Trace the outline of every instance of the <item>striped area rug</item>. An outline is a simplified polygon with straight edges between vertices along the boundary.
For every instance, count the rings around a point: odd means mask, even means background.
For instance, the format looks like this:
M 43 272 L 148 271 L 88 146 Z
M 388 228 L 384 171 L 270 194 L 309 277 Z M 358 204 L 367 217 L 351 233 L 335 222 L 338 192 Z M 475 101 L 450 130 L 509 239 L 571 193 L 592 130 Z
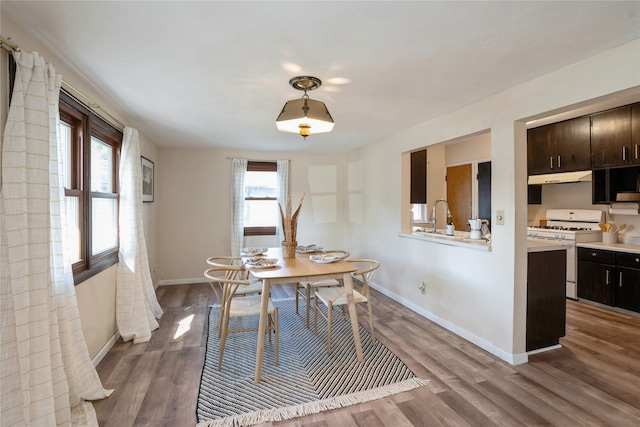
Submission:
M 213 306 L 210 311 L 206 356 L 200 386 L 197 408 L 198 427 L 227 426 L 245 426 L 297 417 L 377 399 L 425 385 L 429 381 L 417 378 L 399 358 L 377 340 L 374 345 L 369 331 L 359 327 L 365 360 L 362 364 L 357 359 L 349 320 L 335 320 L 333 328 L 333 354 L 327 354 L 326 340 L 327 336 L 326 320 L 318 319 L 318 335 L 306 328 L 303 305 L 298 316 L 295 312 L 295 300 L 281 300 L 273 302 L 279 307 L 280 335 L 280 355 L 279 366 L 274 365 L 274 345 L 266 339 L 261 384 L 254 384 L 257 332 L 231 333 L 227 338 L 222 370 L 217 370 L 219 347 L 218 331 L 219 319 L 219 307 Z M 257 318 L 231 319 L 230 327 L 257 325 Z

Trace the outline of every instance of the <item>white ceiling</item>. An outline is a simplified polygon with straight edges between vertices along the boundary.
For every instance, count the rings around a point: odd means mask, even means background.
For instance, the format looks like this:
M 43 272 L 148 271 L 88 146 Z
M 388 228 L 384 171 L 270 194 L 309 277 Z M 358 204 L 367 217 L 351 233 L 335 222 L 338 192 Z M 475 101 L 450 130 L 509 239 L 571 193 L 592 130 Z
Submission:
M 273 151 L 316 151 L 339 152 L 359 147 L 562 67 L 640 37 L 640 2 L 533 2 L 337 1 L 326 2 L 166 1 L 44 1 L 0 1 L 3 12 L 96 86 L 99 93 L 126 113 L 126 122 L 161 146 L 216 147 Z M 309 95 L 325 102 L 336 123 L 332 133 L 313 135 L 304 142 L 299 135 L 277 132 L 274 121 L 286 101 L 303 95 L 289 86 L 287 80 L 296 75 L 316 75 L 324 84 Z

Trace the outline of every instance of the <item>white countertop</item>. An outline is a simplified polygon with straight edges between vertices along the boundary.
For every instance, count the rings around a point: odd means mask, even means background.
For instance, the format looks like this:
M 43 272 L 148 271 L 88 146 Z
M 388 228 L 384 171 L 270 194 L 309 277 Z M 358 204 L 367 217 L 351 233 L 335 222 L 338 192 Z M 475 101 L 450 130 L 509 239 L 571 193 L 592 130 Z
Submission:
M 400 237 L 416 239 L 444 245 L 453 246 L 464 247 L 477 250 L 486 251 L 491 251 L 491 242 L 484 239 L 480 239 L 478 240 L 469 238 L 470 233 L 456 230 L 453 236 L 445 235 L 444 230 L 438 229 L 436 234 L 425 232 L 421 232 L 415 231 L 411 233 L 399 233 Z
M 577 247 L 596 249 L 613 251 L 618 252 L 624 252 L 629 253 L 640 254 L 640 245 L 620 243 L 610 244 L 599 242 L 589 242 L 587 243 L 578 243 Z
M 528 239 L 527 242 L 527 252 L 538 252 L 560 250 L 567 249 L 571 246 L 565 243 L 554 241 L 544 241 Z

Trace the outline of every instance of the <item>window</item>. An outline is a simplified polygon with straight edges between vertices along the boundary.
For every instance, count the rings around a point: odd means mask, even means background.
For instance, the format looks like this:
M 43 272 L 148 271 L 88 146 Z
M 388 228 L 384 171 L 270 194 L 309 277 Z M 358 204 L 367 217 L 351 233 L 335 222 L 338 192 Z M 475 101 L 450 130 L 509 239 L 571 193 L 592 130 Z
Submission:
M 64 151 L 63 159 L 65 195 L 74 279 L 77 284 L 118 262 L 118 200 L 118 172 L 120 151 L 122 142 L 122 133 L 105 122 L 64 92 L 60 96 L 60 120 L 58 124 L 59 137 Z
M 276 225 L 280 219 L 277 198 L 278 190 L 277 167 L 277 163 L 273 162 L 258 162 L 248 161 L 244 187 L 245 194 L 244 215 L 244 236 L 271 235 L 276 235 Z

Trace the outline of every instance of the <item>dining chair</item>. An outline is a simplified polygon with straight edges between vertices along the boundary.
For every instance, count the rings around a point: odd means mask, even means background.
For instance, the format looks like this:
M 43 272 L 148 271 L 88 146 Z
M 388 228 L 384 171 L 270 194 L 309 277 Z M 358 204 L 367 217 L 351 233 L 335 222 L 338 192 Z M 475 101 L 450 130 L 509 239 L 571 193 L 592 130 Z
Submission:
M 311 301 L 314 297 L 313 290 L 319 288 L 325 287 L 340 286 L 340 281 L 333 279 L 329 279 L 312 282 L 298 282 L 296 285 L 296 313 L 299 313 L 299 298 L 300 296 L 304 298 L 306 303 L 306 327 L 310 328 L 310 319 Z M 345 259 L 350 256 L 350 252 L 346 250 L 326 250 L 322 253 L 334 253 L 341 259 Z
M 349 315 L 344 306 L 347 305 L 347 292 L 343 285 L 339 287 L 320 288 L 315 290 L 314 329 L 316 334 L 319 314 L 327 320 L 328 338 L 328 353 L 332 353 L 332 325 L 334 320 L 341 319 L 348 319 Z M 360 292 L 354 290 L 353 294 L 356 305 L 357 316 L 369 316 L 370 333 L 375 344 L 374 324 L 369 285 L 374 271 L 378 269 L 380 265 L 378 261 L 371 259 L 352 259 L 347 261 L 358 266 L 358 270 L 350 274 L 359 277 L 363 284 Z M 334 315 L 334 307 L 338 306 L 342 307 L 342 315 L 338 316 Z M 319 307 L 319 301 L 328 307 L 326 316 L 323 311 Z M 362 310 L 362 305 L 366 305 L 366 309 Z
M 259 279 L 250 277 L 248 271 L 244 269 L 243 274 L 238 278 L 242 279 L 248 279 L 251 283 L 247 286 L 243 286 L 238 288 L 233 296 L 244 296 L 252 294 L 260 294 L 262 291 L 262 283 Z M 210 265 L 216 267 L 224 267 L 232 265 L 241 266 L 243 265 L 241 257 L 223 256 L 214 256 L 209 258 L 205 261 Z M 238 271 L 230 270 L 226 273 L 229 274 L 229 278 L 237 278 Z M 219 325 L 222 325 L 222 321 L 224 313 L 224 306 L 221 304 L 220 317 L 220 321 Z M 223 285 L 222 290 L 223 294 L 221 300 L 222 301 L 226 300 L 225 289 Z M 210 285 L 215 293 L 214 283 L 209 282 Z M 219 332 L 219 337 L 220 335 L 220 329 Z
M 249 280 L 239 278 L 245 274 L 246 270 L 243 265 L 212 266 L 204 272 L 204 276 L 209 279 L 212 286 L 214 282 L 220 284 L 223 288 L 223 300 L 220 305 L 222 313 L 219 331 L 220 343 L 218 370 L 221 370 L 226 338 L 229 333 L 257 331 L 258 327 L 248 328 L 229 329 L 229 319 L 240 317 L 260 316 L 262 295 L 247 295 L 241 298 L 234 298 L 238 290 L 251 285 Z M 271 333 L 275 333 L 275 364 L 279 365 L 279 343 L 278 310 L 269 296 L 268 303 L 268 315 L 266 331 L 269 335 L 269 341 L 271 341 Z

